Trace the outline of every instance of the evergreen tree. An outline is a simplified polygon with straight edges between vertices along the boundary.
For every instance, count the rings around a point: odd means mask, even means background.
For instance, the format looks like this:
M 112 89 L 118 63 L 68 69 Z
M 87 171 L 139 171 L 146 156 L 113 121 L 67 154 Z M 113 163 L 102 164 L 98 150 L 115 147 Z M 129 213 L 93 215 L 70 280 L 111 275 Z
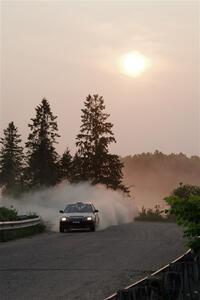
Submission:
M 18 135 L 18 130 L 15 126 L 13 122 L 8 124 L 8 128 L 4 130 L 4 136 L 0 140 L 1 147 L 0 152 L 0 185 L 3 190 L 3 194 L 7 195 L 18 196 L 23 189 L 22 184 L 22 180 L 24 163 L 24 159 L 23 148 L 21 145 L 21 139 L 19 133 Z
M 70 151 L 67 147 L 67 149 L 63 154 L 60 161 L 60 172 L 61 180 L 65 179 L 66 180 L 71 181 L 72 165 L 72 157 L 70 153 Z
M 86 167 L 85 159 L 84 158 L 79 155 L 81 154 L 76 153 L 72 161 L 71 178 L 71 180 L 73 183 L 77 183 L 83 181 L 87 181 L 88 179 L 88 178 L 85 171 Z
M 50 106 L 47 100 L 44 98 L 41 103 L 41 104 L 36 107 L 36 117 L 31 119 L 32 123 L 28 125 L 30 128 L 31 132 L 28 137 L 28 141 L 26 144 L 27 150 L 28 164 L 27 173 L 28 183 L 31 188 L 37 188 L 54 185 L 59 181 L 59 158 L 54 146 L 56 142 L 56 138 L 59 137 L 58 132 L 57 123 L 56 121 L 57 117 L 52 114 Z
M 108 188 L 119 189 L 128 192 L 127 188 L 123 186 L 122 181 L 123 176 L 122 171 L 123 165 L 120 161 L 118 156 L 116 155 L 109 154 L 109 146 L 112 142 L 116 142 L 112 130 L 113 124 L 107 121 L 107 120 L 110 115 L 104 112 L 105 108 L 103 97 L 96 95 L 88 95 L 84 103 L 85 107 L 82 110 L 82 114 L 81 118 L 82 122 L 80 132 L 77 136 L 77 141 L 76 145 L 78 148 L 77 153 L 74 159 L 74 181 L 89 180 L 92 184 L 96 184 L 100 183 L 105 184 Z

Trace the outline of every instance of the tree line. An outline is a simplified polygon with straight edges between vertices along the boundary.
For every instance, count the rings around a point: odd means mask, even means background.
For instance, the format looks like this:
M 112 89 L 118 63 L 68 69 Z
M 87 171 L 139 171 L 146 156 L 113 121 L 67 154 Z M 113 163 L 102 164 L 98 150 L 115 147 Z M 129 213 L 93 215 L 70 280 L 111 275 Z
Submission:
M 103 97 L 96 95 L 88 95 L 84 103 L 84 107 L 82 110 L 80 131 L 76 137 L 76 152 L 74 156 L 71 155 L 69 148 L 60 156 L 56 150 L 57 141 L 60 136 L 58 132 L 57 117 L 53 113 L 47 99 L 43 98 L 41 102 L 35 109 L 35 117 L 31 118 L 29 125 L 30 132 L 24 148 L 22 145 L 22 140 L 17 128 L 13 121 L 9 123 L 7 128 L 3 132 L 0 142 L 1 146 L 0 151 L 0 185 L 3 195 L 18 197 L 25 192 L 53 186 L 65 180 L 71 183 L 76 183 L 88 181 L 92 184 L 102 184 L 114 190 L 120 190 L 129 195 L 129 189 L 122 183 L 123 175 L 122 171 L 123 165 L 118 155 L 109 153 L 109 145 L 116 141 L 112 130 L 113 124 L 108 121 L 110 115 L 105 112 L 105 106 Z
M 142 153 L 124 157 L 120 160 L 124 163 L 123 174 L 123 180 L 124 184 L 130 187 L 130 192 L 134 195 L 136 203 L 140 208 L 144 205 L 146 207 L 153 207 L 157 204 L 164 205 L 163 198 L 167 196 L 172 190 L 182 182 L 183 184 L 200 185 L 200 157 L 195 155 L 189 157 L 181 153 L 177 153 L 165 154 L 157 150 L 153 153 Z

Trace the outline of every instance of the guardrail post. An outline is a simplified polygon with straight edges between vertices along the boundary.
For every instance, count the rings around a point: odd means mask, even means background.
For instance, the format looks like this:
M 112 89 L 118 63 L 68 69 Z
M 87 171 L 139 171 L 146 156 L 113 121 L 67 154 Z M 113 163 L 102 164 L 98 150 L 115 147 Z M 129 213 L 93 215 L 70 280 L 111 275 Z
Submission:
M 2 230 L 0 232 L 0 242 L 4 242 L 5 240 L 5 232 L 6 231 Z
M 117 294 L 117 300 L 135 300 L 132 296 L 130 291 L 128 290 L 119 290 Z

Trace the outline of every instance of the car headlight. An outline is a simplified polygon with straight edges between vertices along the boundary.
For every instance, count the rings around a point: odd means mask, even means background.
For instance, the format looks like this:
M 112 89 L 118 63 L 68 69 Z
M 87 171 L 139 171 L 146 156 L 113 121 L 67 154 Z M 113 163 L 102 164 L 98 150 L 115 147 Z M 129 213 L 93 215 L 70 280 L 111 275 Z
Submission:
M 92 217 L 87 217 L 87 220 L 90 221 L 92 220 Z
M 66 217 L 62 217 L 61 220 L 62 221 L 66 221 L 68 219 Z

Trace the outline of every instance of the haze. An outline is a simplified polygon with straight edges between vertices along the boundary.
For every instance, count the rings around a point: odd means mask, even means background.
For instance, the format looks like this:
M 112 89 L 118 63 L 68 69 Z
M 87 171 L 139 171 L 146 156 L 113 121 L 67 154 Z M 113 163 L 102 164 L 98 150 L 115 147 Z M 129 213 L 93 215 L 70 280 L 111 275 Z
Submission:
M 34 108 L 40 103 L 44 96 L 49 100 L 54 114 L 58 116 L 59 132 L 61 136 L 58 147 L 60 154 L 68 146 L 74 154 L 75 148 L 75 139 L 80 127 L 80 114 L 84 99 L 89 94 L 97 93 L 104 96 L 107 111 L 111 114 L 110 120 L 114 125 L 114 133 L 118 143 L 110 149 L 122 156 L 130 154 L 145 152 L 152 152 L 156 149 L 166 153 L 177 153 L 182 152 L 188 155 L 200 155 L 200 121 L 199 112 L 200 108 L 198 67 L 199 59 L 199 12 L 198 1 L 87 1 L 1 1 L 2 30 L 1 45 L 1 113 L 0 120 L 1 130 L 7 126 L 9 122 L 14 121 L 25 142 L 28 132 L 28 123 L 35 114 Z M 122 74 L 118 64 L 119 57 L 131 51 L 137 51 L 151 60 L 151 67 L 136 79 Z

